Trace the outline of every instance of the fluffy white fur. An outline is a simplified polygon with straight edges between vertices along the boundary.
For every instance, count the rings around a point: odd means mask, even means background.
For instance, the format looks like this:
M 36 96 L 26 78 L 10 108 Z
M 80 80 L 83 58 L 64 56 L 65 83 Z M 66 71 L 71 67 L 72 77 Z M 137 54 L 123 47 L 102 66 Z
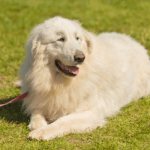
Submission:
M 27 43 L 26 53 L 26 57 L 21 69 L 22 92 L 29 91 L 28 97 L 24 99 L 24 105 L 27 113 L 32 116 L 29 127 L 32 130 L 28 136 L 32 139 L 36 139 L 47 140 L 62 136 L 71 133 L 76 133 L 88 131 L 104 125 L 107 117 L 111 116 L 119 111 L 120 109 L 131 101 L 150 94 L 150 62 L 145 48 L 133 39 L 123 34 L 113 33 L 104 33 L 97 35 L 90 33 L 81 27 L 78 22 L 60 17 L 55 17 L 48 20 L 34 28 Z M 79 66 L 79 74 L 74 77 L 69 77 L 58 70 L 55 65 L 55 59 L 59 59 L 66 65 L 74 65 L 73 56 L 77 50 L 82 51 L 86 57 L 84 62 Z M 62 36 L 65 37 L 65 41 L 58 41 Z M 77 35 L 80 39 L 76 39 Z

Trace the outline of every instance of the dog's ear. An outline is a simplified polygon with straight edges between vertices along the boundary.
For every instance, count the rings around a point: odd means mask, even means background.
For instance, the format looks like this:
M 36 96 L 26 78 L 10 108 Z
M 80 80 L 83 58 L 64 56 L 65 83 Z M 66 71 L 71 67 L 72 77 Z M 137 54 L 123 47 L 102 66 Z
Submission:
M 29 36 L 28 40 L 26 44 L 26 49 L 28 54 L 29 53 L 32 57 L 33 58 L 34 58 L 41 54 L 42 54 L 46 47 L 46 44 L 42 44 L 44 43 L 42 40 L 42 35 L 41 35 L 43 27 L 42 25 L 39 25 L 35 27 L 31 32 Z
M 31 43 L 31 51 L 33 59 L 37 59 L 36 58 L 41 56 L 39 55 L 43 55 L 46 48 L 46 45 L 41 43 L 41 42 L 38 37 L 37 37 L 33 39 Z
M 93 48 L 93 43 L 92 34 L 89 32 L 84 30 L 84 35 L 86 43 L 87 48 L 89 53 L 91 53 Z
M 26 81 L 31 90 L 33 90 L 37 92 L 37 93 L 44 92 L 49 92 L 49 91 L 51 87 L 51 74 L 49 68 L 47 66 L 48 62 L 48 58 L 46 57 L 45 56 L 46 44 L 43 44 L 39 38 L 35 38 L 35 37 L 32 39 L 30 39 L 28 45 L 27 45 L 29 50 L 27 56 L 29 61 L 31 62 L 29 68 L 30 68 L 27 73 L 26 77 Z

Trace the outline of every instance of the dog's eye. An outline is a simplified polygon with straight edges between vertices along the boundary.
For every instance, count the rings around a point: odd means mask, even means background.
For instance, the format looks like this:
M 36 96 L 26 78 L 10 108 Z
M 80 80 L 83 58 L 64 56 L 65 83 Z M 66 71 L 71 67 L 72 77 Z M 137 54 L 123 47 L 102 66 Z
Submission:
M 76 40 L 79 40 L 81 38 L 77 37 L 76 36 Z
M 63 37 L 60 38 L 56 41 L 64 42 L 65 40 L 65 38 Z

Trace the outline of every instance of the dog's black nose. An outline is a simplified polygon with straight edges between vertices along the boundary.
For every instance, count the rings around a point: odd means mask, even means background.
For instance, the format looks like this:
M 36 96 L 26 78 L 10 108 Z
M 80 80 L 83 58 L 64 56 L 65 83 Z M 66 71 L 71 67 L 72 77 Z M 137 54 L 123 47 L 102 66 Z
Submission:
M 74 56 L 74 61 L 80 63 L 82 63 L 84 61 L 85 57 L 86 56 L 82 53 L 84 52 L 78 51 L 77 51 Z

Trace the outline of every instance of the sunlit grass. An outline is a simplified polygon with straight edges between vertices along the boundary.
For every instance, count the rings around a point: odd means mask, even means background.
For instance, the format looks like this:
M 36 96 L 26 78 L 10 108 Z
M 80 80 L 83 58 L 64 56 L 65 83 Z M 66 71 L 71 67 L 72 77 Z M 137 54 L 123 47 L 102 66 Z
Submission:
M 150 51 L 150 1 L 148 0 L 93 0 L 77 0 L 73 1 L 67 0 L 12 0 L 0 0 L 0 97 L 1 101 L 14 97 L 19 93 L 19 90 L 14 87 L 13 83 L 17 78 L 18 70 L 24 55 L 24 44 L 31 29 L 37 24 L 50 17 L 58 15 L 69 18 L 78 20 L 82 23 L 84 27 L 93 32 L 100 33 L 98 32 L 111 31 L 122 32 L 132 36 L 145 46 Z M 27 139 L 27 136 L 29 131 L 27 127 L 29 120 L 21 111 L 21 104 L 14 104 L 1 109 L 0 110 L 0 149 L 12 149 L 16 150 L 25 149 L 51 149 L 65 149 L 70 150 L 74 149 L 85 150 L 89 149 L 93 150 L 106 149 L 110 150 L 113 149 L 117 150 L 119 149 L 140 150 L 144 149 L 146 150 L 150 149 L 150 98 L 147 97 L 135 102 L 124 108 L 122 110 L 117 116 L 110 118 L 107 125 L 103 129 L 98 128 L 92 132 L 83 134 L 73 134 L 47 142 L 39 141 L 31 141 Z

